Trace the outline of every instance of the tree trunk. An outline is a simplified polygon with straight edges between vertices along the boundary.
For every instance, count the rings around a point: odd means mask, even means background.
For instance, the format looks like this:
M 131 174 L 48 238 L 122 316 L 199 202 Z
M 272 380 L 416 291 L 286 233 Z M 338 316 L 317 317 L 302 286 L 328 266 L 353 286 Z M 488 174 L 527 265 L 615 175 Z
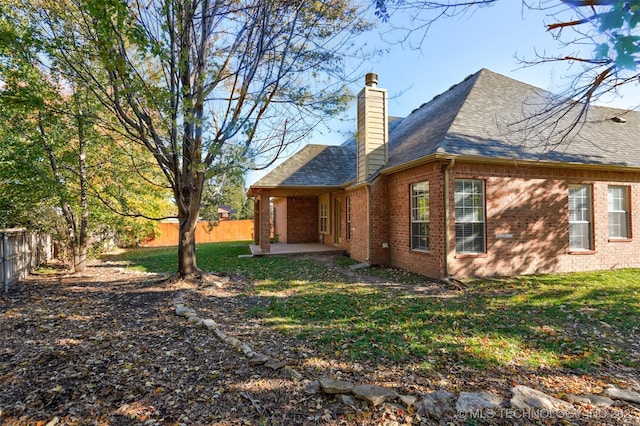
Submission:
M 84 245 L 74 245 L 73 250 L 73 258 L 74 270 L 77 274 L 77 272 L 83 272 L 86 270 L 87 252 L 87 248 L 86 244 Z
M 81 214 L 79 226 L 78 240 L 74 247 L 74 268 L 76 272 L 84 272 L 86 268 L 88 237 L 88 226 L 89 212 L 87 194 L 87 189 L 88 185 L 86 157 L 87 143 L 85 133 L 85 119 L 83 114 L 81 94 L 78 89 L 75 94 L 78 141 L 79 146 L 78 151 L 78 163 L 80 186 L 80 204 Z
M 196 263 L 196 229 L 197 221 L 192 224 L 190 220 L 184 220 L 180 217 L 180 222 L 178 248 L 178 273 L 180 277 L 189 279 L 200 277 L 200 271 Z

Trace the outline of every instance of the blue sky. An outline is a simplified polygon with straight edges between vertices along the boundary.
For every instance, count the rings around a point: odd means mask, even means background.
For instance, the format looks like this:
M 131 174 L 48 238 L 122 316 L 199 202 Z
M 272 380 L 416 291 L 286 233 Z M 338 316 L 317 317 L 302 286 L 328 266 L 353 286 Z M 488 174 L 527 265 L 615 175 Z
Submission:
M 523 8 L 521 0 L 502 0 L 489 7 L 478 8 L 461 16 L 440 20 L 432 26 L 418 49 L 385 43 L 381 38 L 394 40 L 393 35 L 387 34 L 389 28 L 383 24 L 363 38 L 368 45 L 391 50 L 387 54 L 376 57 L 362 65 L 362 77 L 351 89 L 356 94 L 363 84 L 365 72 L 376 72 L 379 76 L 379 87 L 387 88 L 389 95 L 389 114 L 395 116 L 407 116 L 412 110 L 484 67 L 490 70 L 553 92 L 559 92 L 568 86 L 570 75 L 579 69 L 570 67 L 564 62 L 524 67 L 520 59 L 535 60 L 536 52 L 550 56 L 560 53 L 566 54 L 575 52 L 576 48 L 564 49 L 546 30 L 545 23 L 555 22 L 549 11 L 536 11 Z M 331 129 L 316 133 L 308 142 L 323 144 L 341 144 L 346 138 L 345 134 L 355 130 L 355 103 L 349 108 L 346 121 L 336 120 L 330 123 Z M 606 105 L 623 108 L 635 107 L 638 99 L 636 90 L 634 94 L 628 93 L 606 100 Z M 266 172 L 250 172 L 247 176 L 246 186 L 251 185 Z M 399 26 L 411 19 L 409 15 L 391 17 L 392 23 Z M 585 46 L 586 52 L 592 51 L 592 46 Z

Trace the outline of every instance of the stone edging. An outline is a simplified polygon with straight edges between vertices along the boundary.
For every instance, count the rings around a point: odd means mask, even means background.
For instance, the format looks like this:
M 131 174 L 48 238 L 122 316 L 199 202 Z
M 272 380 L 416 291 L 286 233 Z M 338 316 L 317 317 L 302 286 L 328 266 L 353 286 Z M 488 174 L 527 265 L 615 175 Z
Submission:
M 258 366 L 262 365 L 266 367 L 279 372 L 282 377 L 290 378 L 300 380 L 303 376 L 297 371 L 282 361 L 254 351 L 250 346 L 233 337 L 226 334 L 213 319 L 207 318 L 206 319 L 200 318 L 194 310 L 184 305 L 184 295 L 180 294 L 173 299 L 174 308 L 176 315 L 186 318 L 191 324 L 205 328 L 212 331 L 220 340 L 232 346 L 242 352 L 251 366 Z
M 401 403 L 406 408 L 415 410 L 419 416 L 437 419 L 453 415 L 457 418 L 465 418 L 484 413 L 491 418 L 506 418 L 513 416 L 541 419 L 558 416 L 580 419 L 580 407 L 599 410 L 612 406 L 616 400 L 640 410 L 640 393 L 632 390 L 619 389 L 610 384 L 605 390 L 603 395 L 565 395 L 563 400 L 525 386 L 518 385 L 511 388 L 512 398 L 508 401 L 495 394 L 487 392 L 472 393 L 462 391 L 458 396 L 445 390 L 439 390 L 426 394 L 419 401 L 416 396 L 399 394 L 395 390 L 379 386 L 367 384 L 355 385 L 350 382 L 325 377 L 310 381 L 304 393 L 312 395 L 320 390 L 346 405 L 357 406 L 359 400 L 373 408 L 385 402 Z M 185 318 L 191 324 L 211 330 L 221 340 L 242 352 L 251 366 L 263 366 L 278 372 L 283 377 L 302 381 L 303 375 L 282 361 L 254 351 L 250 346 L 233 337 L 226 334 L 213 319 L 199 317 L 195 311 L 184 304 L 184 294 L 181 293 L 173 299 L 175 314 Z

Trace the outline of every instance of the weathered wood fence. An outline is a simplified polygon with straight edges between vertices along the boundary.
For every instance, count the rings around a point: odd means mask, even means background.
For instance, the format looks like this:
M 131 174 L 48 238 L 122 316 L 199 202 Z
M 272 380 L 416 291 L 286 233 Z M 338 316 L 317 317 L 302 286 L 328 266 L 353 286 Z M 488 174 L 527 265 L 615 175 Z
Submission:
M 232 241 L 253 240 L 254 224 L 253 220 L 224 220 L 217 222 L 198 222 L 196 230 L 196 243 L 202 243 Z M 140 245 L 144 247 L 178 246 L 179 226 L 177 222 L 160 222 L 158 225 L 159 235 L 154 238 L 149 238 L 142 241 Z
M 0 267 L 0 271 L 2 279 L 3 291 L 8 292 L 9 285 L 13 284 L 21 279 L 26 278 L 27 274 L 35 269 L 42 263 L 52 258 L 53 252 L 53 244 L 50 236 L 33 232 L 29 232 L 25 229 L 7 229 L 5 230 L 0 230 L 0 256 L 2 260 Z

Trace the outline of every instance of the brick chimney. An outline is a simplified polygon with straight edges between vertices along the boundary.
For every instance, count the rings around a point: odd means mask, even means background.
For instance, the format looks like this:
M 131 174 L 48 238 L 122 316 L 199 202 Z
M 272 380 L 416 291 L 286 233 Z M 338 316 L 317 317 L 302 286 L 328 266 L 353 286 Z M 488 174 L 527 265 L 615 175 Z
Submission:
M 387 89 L 377 88 L 378 76 L 374 73 L 368 73 L 365 77 L 365 86 L 358 95 L 357 106 L 357 182 L 363 182 L 379 169 L 386 164 L 388 157 L 388 130 Z

